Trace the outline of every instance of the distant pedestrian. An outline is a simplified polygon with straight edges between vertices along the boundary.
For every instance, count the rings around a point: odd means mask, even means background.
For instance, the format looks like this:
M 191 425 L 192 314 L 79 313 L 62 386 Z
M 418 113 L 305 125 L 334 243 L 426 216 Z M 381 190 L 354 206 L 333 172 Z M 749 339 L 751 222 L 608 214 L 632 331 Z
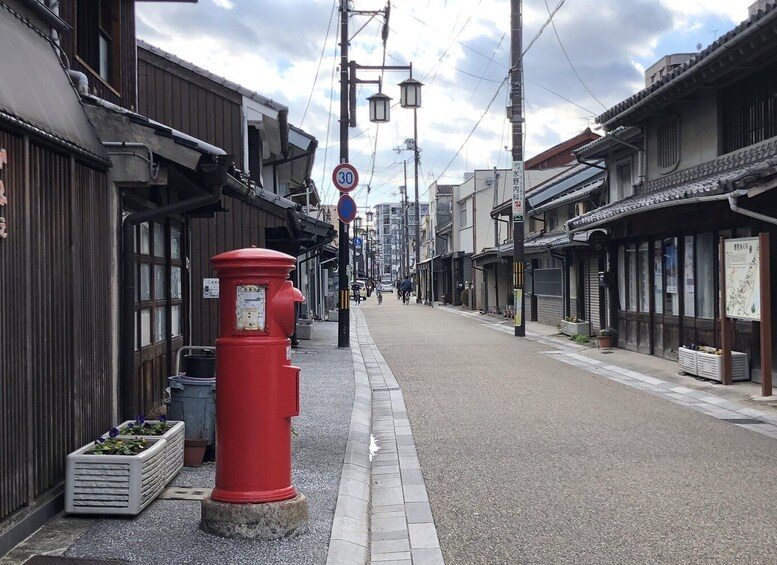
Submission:
M 360 303 L 361 298 L 360 294 L 361 286 L 356 282 L 354 282 L 351 286 L 351 288 L 354 294 L 354 298 L 356 305 L 359 305 Z

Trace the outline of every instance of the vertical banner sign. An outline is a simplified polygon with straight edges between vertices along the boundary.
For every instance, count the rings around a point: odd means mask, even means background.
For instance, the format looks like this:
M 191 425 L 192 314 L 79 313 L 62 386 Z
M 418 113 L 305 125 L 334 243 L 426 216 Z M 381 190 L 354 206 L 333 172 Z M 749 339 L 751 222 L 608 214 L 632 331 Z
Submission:
M 520 326 L 522 322 L 522 315 L 523 293 L 523 289 L 514 289 L 514 301 L 515 313 L 514 326 Z
M 4 148 L 0 148 L 0 239 L 4 239 L 7 238 L 7 224 L 3 212 L 4 207 L 7 205 L 7 198 L 5 193 L 4 178 L 4 167 L 7 162 L 7 153 Z
M 522 222 L 524 218 L 524 165 L 523 161 L 513 161 L 512 165 L 513 195 L 513 222 Z
M 757 237 L 747 238 L 727 239 L 724 243 L 725 265 L 726 311 L 725 315 L 730 318 L 745 319 L 759 321 L 761 317 L 760 274 L 759 241 Z

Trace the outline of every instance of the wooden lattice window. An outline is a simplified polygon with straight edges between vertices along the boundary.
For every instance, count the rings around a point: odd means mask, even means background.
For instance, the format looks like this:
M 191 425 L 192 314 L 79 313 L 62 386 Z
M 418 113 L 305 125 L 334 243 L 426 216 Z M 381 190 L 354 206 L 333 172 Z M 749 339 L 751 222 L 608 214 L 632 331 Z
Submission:
M 678 116 L 671 116 L 661 123 L 657 131 L 657 165 L 661 172 L 667 173 L 676 169 L 680 161 L 680 121 Z

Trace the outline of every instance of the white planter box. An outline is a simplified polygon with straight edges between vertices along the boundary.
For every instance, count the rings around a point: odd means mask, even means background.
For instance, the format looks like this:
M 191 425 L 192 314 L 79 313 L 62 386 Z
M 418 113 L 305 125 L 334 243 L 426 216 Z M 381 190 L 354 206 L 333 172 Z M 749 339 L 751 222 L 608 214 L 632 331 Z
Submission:
M 569 336 L 578 335 L 590 336 L 589 325 L 587 321 L 573 322 L 562 320 L 560 325 L 562 333 Z
M 312 320 L 306 320 L 300 319 L 296 325 L 296 330 L 297 338 L 301 340 L 312 340 L 312 334 L 313 324 Z
M 683 371 L 692 375 L 696 375 L 698 374 L 696 350 L 680 347 L 678 351 L 678 359 L 680 367 Z
M 184 458 L 185 424 L 183 421 L 168 421 L 172 428 L 160 436 L 155 436 L 127 435 L 121 434 L 117 437 L 127 437 L 135 438 L 139 437 L 152 438 L 161 438 L 166 440 L 165 457 L 165 465 L 166 471 L 165 480 L 165 484 L 169 483 L 178 473 L 183 468 Z M 127 426 L 135 422 L 135 420 L 128 420 L 116 426 L 120 431 L 122 427 Z M 156 420 L 149 420 L 148 423 L 156 423 Z M 107 438 L 110 434 L 105 434 L 101 437 Z
M 165 488 L 165 449 L 168 441 L 158 437 L 146 438 L 152 446 L 135 456 L 88 454 L 84 453 L 93 447 L 93 442 L 68 455 L 66 463 L 65 511 L 72 514 L 106 514 L 135 515 L 141 512 Z
M 723 374 L 723 356 L 714 354 L 705 353 L 700 351 L 696 353 L 698 372 L 698 376 L 722 382 Z M 732 381 L 745 381 L 750 379 L 747 354 L 739 352 L 732 352 Z

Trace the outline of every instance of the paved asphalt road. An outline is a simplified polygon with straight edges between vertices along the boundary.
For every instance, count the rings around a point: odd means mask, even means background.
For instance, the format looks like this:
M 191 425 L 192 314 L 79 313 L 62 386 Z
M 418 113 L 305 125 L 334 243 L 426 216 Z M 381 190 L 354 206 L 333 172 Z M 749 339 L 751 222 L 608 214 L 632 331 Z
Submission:
M 774 494 L 777 474 L 777 441 L 563 364 L 543 354 L 549 347 L 489 329 L 478 320 L 414 304 L 404 306 L 388 295 L 380 307 L 372 298 L 361 304 L 372 335 L 403 390 L 405 400 L 446 564 L 584 564 L 777 563 L 777 499 Z

